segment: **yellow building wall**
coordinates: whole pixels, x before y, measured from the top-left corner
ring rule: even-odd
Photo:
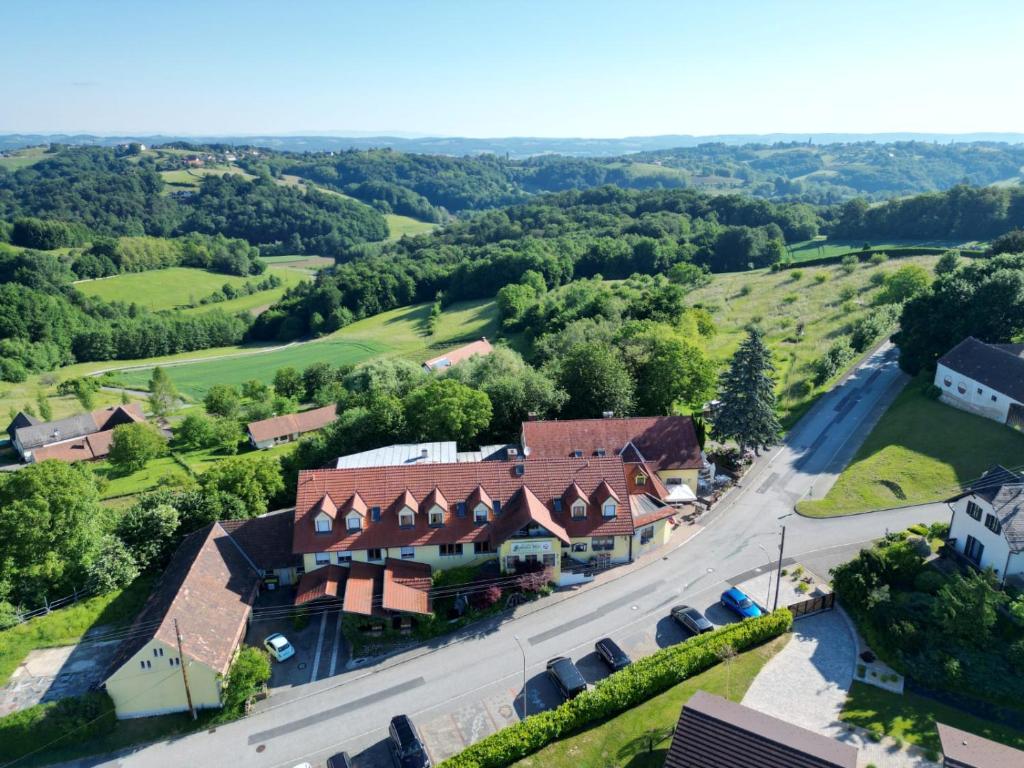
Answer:
[[[118,719],[125,719],[188,711],[188,703],[185,691],[181,666],[171,665],[178,655],[177,648],[154,639],[120,667],[106,682],[106,688],[114,703]],[[186,664],[193,705],[198,709],[221,707],[219,676],[216,671],[185,656],[181,664]],[[152,664],[147,670],[142,667],[143,660]]]
[[[658,477],[664,482],[668,481],[671,478],[680,478],[686,484],[696,493],[698,482],[699,469],[680,469],[678,470],[665,470],[657,472]]]
[[[641,535],[641,531],[648,526],[639,526],[636,530],[634,548],[634,555],[635,557],[663,546],[668,543],[671,533],[671,528],[668,518],[653,523],[654,530],[652,539],[646,544],[640,545]]]
[[[537,554],[538,559],[542,561],[542,554],[550,554],[555,556],[555,561],[553,566],[554,580],[558,579],[561,573],[561,542],[553,537],[537,537],[529,539],[511,539],[506,541],[499,547],[498,554],[500,564],[503,572],[507,572],[506,566],[506,558],[513,555],[513,550],[516,549],[515,544],[522,544],[546,542],[551,542],[550,552],[522,553],[516,553],[517,557],[525,558],[527,554]]]
[[[587,562],[597,556],[604,555],[610,556],[612,562],[625,562],[629,560],[630,554],[630,535],[619,535],[614,537],[614,548],[610,550],[603,550],[595,553],[591,545],[592,537],[572,538],[572,544],[587,544],[587,552],[573,552],[571,547],[563,547],[563,552],[577,560]]]
[[[496,553],[487,553],[475,554],[473,543],[464,543],[462,556],[441,556],[439,546],[433,545],[415,547],[413,561],[428,564],[435,570],[444,570],[452,568],[479,564],[496,557]],[[303,554],[303,563],[305,572],[309,572],[328,563],[317,563],[315,554]],[[401,559],[401,547],[381,548],[382,559],[374,562],[381,563],[389,557],[395,559]],[[367,550],[351,550],[352,561],[361,562],[370,562],[367,557]],[[330,564],[339,564],[337,553],[331,552],[330,557]],[[342,561],[342,565],[348,564]]]

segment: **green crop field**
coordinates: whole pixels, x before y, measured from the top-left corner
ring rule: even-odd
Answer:
[[[289,366],[301,369],[315,362],[323,361],[336,365],[354,363],[382,355],[405,357],[419,361],[459,344],[493,333],[496,329],[496,310],[492,301],[456,304],[443,314],[434,335],[426,335],[426,323],[430,307],[426,304],[395,310],[356,322],[320,340],[294,344],[268,352],[209,360],[168,367],[168,373],[180,391],[191,398],[201,399],[215,383],[240,384],[253,378],[270,383],[277,368]],[[152,372],[151,367],[116,372],[115,378],[118,385],[145,390]]]
[[[238,286],[248,281],[260,281],[260,276],[243,277],[210,272],[196,268],[176,267],[167,269],[117,275],[113,277],[77,283],[76,287],[83,293],[107,301],[135,302],[152,310],[174,309],[197,302],[227,284]],[[297,270],[271,266],[267,272],[275,274],[285,282],[281,287],[243,298],[244,309],[271,303],[283,293],[284,289],[302,281],[306,277]],[[233,311],[227,308],[228,302],[199,307],[196,311],[203,311],[215,307]]]
[[[406,235],[415,235],[428,233],[434,230],[438,225],[433,223],[420,221],[411,217],[394,214],[386,214],[385,217],[389,231],[389,240],[397,240]]]
[[[870,310],[877,290],[870,283],[872,272],[896,269],[888,264],[877,266],[863,264],[848,275],[837,265],[801,268],[799,281],[792,279],[796,270],[785,270],[775,273],[764,270],[714,275],[710,284],[689,294],[687,302],[703,306],[711,311],[717,330],[716,334],[708,343],[709,354],[724,362],[733,354],[752,322],[765,330],[767,343],[774,353],[780,405],[787,423],[801,413],[824,388],[812,386],[809,367],[852,323]],[[899,264],[919,264],[931,271],[939,256],[901,258]],[[845,289],[853,295],[845,302],[839,294]],[[825,275],[824,282],[817,282],[819,274]]]

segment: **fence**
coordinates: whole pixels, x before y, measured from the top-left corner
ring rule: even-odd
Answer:
[[[829,593],[824,595],[808,599],[798,603],[791,604],[788,608],[793,615],[794,620],[804,617],[833,609],[835,604],[835,593]]]
[[[44,605],[35,609],[24,611],[15,612],[15,624],[20,624],[37,617],[48,614],[54,610],[76,603],[80,600],[94,596],[100,592],[94,584],[89,584],[80,589],[74,589],[72,594],[53,600],[49,600],[44,597]]]

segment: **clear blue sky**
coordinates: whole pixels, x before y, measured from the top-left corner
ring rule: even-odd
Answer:
[[[1024,131],[1021,78],[1024,67],[1024,2],[1017,0],[718,0],[653,2],[646,0],[516,0],[325,2],[310,0],[184,0],[121,2],[103,0],[5,0],[0,8],[0,132],[90,131],[100,133],[257,134],[337,131],[476,136],[615,136],[673,133],[859,132],[898,131]]]

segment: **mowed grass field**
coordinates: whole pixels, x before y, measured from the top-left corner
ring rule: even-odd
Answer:
[[[5,156],[0,158],[0,166],[12,172],[32,165],[47,157],[46,147],[31,147],[10,152]]]
[[[931,379],[923,376],[910,382],[878,422],[853,459],[823,499],[801,501],[797,506],[799,513],[814,517],[828,517],[941,500],[954,494],[961,483],[976,478],[996,463],[1009,467],[1024,466],[1024,434],[994,421],[959,410],[927,397],[924,391]]]
[[[780,405],[787,424],[796,418],[830,382],[821,387],[813,387],[809,367],[835,340],[846,334],[851,324],[872,309],[872,303],[878,290],[870,285],[872,273],[879,271],[890,271],[907,264],[918,264],[932,271],[939,256],[901,258],[896,264],[860,265],[849,275],[838,265],[800,268],[800,279],[794,279],[797,270],[786,270],[775,273],[763,270],[715,275],[710,284],[689,294],[688,303],[706,307],[712,314],[718,333],[706,343],[710,355],[723,363],[729,359],[745,336],[748,325],[757,323],[765,332],[766,340],[774,355]],[[840,295],[845,287],[853,292],[853,298],[844,301]]]
[[[76,288],[85,294],[107,301],[133,302],[154,311],[179,308],[194,303],[229,284],[236,287],[250,281],[259,281],[263,276],[245,277],[216,273],[190,267],[175,267],[166,269],[123,274],[112,277],[76,283]],[[235,300],[196,307],[193,312],[218,308],[228,312],[246,310],[271,303],[281,296],[288,287],[298,284],[309,277],[298,270],[275,266],[266,270],[282,279],[283,285],[278,288],[263,291]]]
[[[425,222],[406,216],[395,214],[386,214],[385,218],[389,231],[389,240],[397,240],[406,235],[414,236],[415,235],[428,233],[434,230],[439,225],[429,222]]]
[[[193,399],[201,399],[215,383],[239,385],[251,378],[271,383],[277,368],[290,366],[301,369],[315,362],[327,362],[333,365],[352,364],[383,355],[400,356],[419,361],[471,340],[494,333],[497,327],[496,309],[493,300],[456,304],[444,312],[434,335],[428,335],[425,328],[431,305],[425,304],[395,310],[356,322],[322,339],[294,344],[257,354],[246,354],[167,367],[167,371],[181,393]],[[153,368],[147,367],[115,373],[116,384],[135,389],[146,389]]]
[[[837,258],[848,253],[861,251],[866,241],[838,240],[833,241],[825,238],[819,238],[792,244],[786,246],[786,252],[796,263],[821,258]],[[907,241],[868,242],[871,249],[882,250],[888,248],[925,247],[945,248],[956,248],[966,245],[955,241],[925,241],[905,240]]]
[[[187,189],[198,190],[204,176],[229,174],[241,176],[248,179],[256,178],[239,167],[228,165],[215,165],[213,166],[204,166],[195,168],[161,171],[160,175],[166,184],[163,194],[169,194],[173,192]]]

